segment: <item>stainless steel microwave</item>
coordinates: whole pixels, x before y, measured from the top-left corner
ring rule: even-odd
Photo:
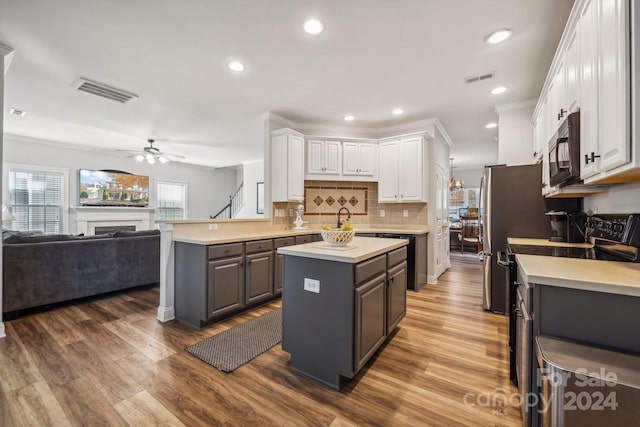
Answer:
[[[570,114],[561,124],[549,143],[549,160],[550,186],[565,186],[580,181],[580,116],[578,111]]]

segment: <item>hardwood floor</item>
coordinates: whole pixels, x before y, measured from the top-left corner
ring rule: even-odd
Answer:
[[[416,426],[421,425],[520,426],[519,407],[498,405],[517,391],[508,381],[507,317],[485,312],[481,308],[482,265],[476,258],[452,258],[452,268],[442,275],[437,285],[426,286],[419,292],[408,291],[408,312],[393,337],[341,393],[287,369],[289,355],[278,345],[230,374],[223,373],[190,355],[183,348],[223,330],[265,313],[280,305],[278,301],[198,331],[174,321],[162,325],[155,318],[159,297],[157,288],[134,291],[39,313],[6,322],[7,337],[0,340],[0,426],[144,426],[148,425],[187,426],[231,425],[326,426]]]

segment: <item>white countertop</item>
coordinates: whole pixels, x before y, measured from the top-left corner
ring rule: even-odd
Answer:
[[[400,239],[361,237],[355,236],[350,243],[343,247],[330,247],[326,242],[322,241],[280,248],[276,251],[280,254],[325,260],[349,263],[357,263],[398,248],[408,244],[408,240]]]
[[[526,281],[533,284],[546,285],[601,292],[633,296],[640,296],[640,263],[620,262],[530,255],[516,255],[516,262]]]
[[[320,234],[320,228],[309,229],[305,230],[293,230],[263,229],[257,228],[256,230],[246,231],[213,231],[199,232],[192,230],[181,231],[180,233],[174,232],[172,240],[178,242],[206,245],[229,243],[275,238],[315,234]],[[417,226],[410,228],[393,228],[393,225],[389,225],[389,228],[355,227],[356,238],[358,233],[391,233],[409,235],[416,235],[428,233],[428,227],[424,226]]]
[[[520,238],[507,237],[507,244],[522,245],[538,246],[559,247],[582,248],[590,248],[594,245],[590,243],[578,243],[556,242],[549,241],[548,239],[521,238]]]

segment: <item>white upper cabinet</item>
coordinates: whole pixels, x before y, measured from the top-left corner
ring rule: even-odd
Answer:
[[[340,141],[307,140],[307,162],[306,175],[340,175],[340,164],[341,152]]]
[[[426,191],[427,187],[426,180],[427,172],[426,151],[422,136],[391,141],[386,141],[379,144],[379,157],[378,198],[379,202],[426,202]]]
[[[272,202],[301,201],[304,197],[304,139],[302,134],[287,128],[272,132],[272,175],[273,179],[272,186]]]
[[[629,32],[628,19],[629,15],[628,0],[591,0],[586,2],[581,18],[581,51],[584,57],[582,73],[581,97],[587,98],[581,118],[581,178],[593,182],[606,181],[609,176],[608,172],[631,161],[630,78],[630,49],[628,37]]]
[[[640,14],[635,0],[576,0],[543,91],[539,99],[534,120],[537,124],[535,135],[541,142],[548,129],[550,138],[566,115],[575,111],[580,111],[580,177],[588,184],[636,181],[640,178],[640,143],[635,131],[640,115],[637,101],[640,97],[638,64],[640,57],[640,43],[631,43],[639,38]],[[550,126],[547,130],[543,126],[546,101]]]
[[[375,144],[371,143],[349,142],[343,142],[342,163],[342,175],[349,176],[360,176],[375,177],[376,173],[377,155],[377,148]]]

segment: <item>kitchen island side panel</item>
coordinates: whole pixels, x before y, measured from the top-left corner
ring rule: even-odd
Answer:
[[[353,264],[317,259],[284,255],[284,273],[282,297],[283,323],[283,332],[282,349],[291,354],[290,367],[335,388],[340,388],[341,375],[349,378],[353,376],[354,362],[353,348],[354,344],[353,320],[354,312]],[[319,280],[319,292],[315,293],[304,289],[304,278]]]
[[[175,307],[176,319],[199,329],[207,318],[207,309],[206,305],[207,297],[207,246],[178,242],[175,243]]]

